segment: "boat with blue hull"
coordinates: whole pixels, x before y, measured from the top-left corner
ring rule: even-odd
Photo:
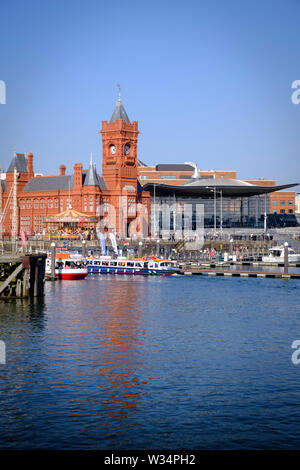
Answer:
[[[136,258],[132,259],[120,258],[113,259],[109,257],[103,256],[99,258],[87,259],[87,268],[89,273],[112,274],[135,275],[174,275],[179,273],[180,269],[176,261],[172,261],[167,259],[153,258]]]

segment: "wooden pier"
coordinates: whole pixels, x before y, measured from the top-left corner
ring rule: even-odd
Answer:
[[[255,278],[270,278],[293,279],[300,279],[300,273],[290,273],[278,272],[246,271],[238,270],[240,271],[232,270],[220,270],[214,269],[196,268],[187,269],[181,270],[180,274],[187,275],[198,275],[217,276],[232,277]]]
[[[44,295],[45,264],[47,255],[43,253],[44,254],[39,254],[24,256],[5,255],[0,258],[0,299],[11,298],[21,298],[41,296]]]

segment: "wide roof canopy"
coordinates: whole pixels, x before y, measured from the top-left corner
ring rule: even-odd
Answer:
[[[154,194],[154,186],[156,196],[168,196],[168,195],[197,197],[214,197],[214,193],[215,191],[218,198],[222,192],[223,197],[249,197],[259,195],[290,188],[298,185],[300,183],[286,184],[287,185],[264,186],[251,184],[240,180],[221,178],[192,178],[182,185],[171,185],[160,183],[155,183],[151,182],[147,183],[143,186],[143,190],[148,191],[152,194]]]

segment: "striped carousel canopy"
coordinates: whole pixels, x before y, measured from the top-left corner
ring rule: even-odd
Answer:
[[[55,223],[64,222],[70,222],[74,223],[79,222],[97,222],[97,218],[70,208],[62,212],[55,215],[46,217],[45,221],[48,222],[57,222]]]

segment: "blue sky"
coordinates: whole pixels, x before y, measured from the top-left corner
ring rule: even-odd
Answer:
[[[240,178],[275,178],[279,183],[300,182],[300,105],[291,103],[292,82],[300,78],[300,2],[296,0],[237,1],[233,0],[138,1],[66,0],[0,0],[0,79],[5,81],[7,89],[7,104],[0,106],[0,165],[6,170],[13,152],[33,151],[35,171],[57,175],[59,165],[63,162],[71,173],[75,162],[81,162],[87,167],[91,151],[101,172],[101,120],[110,120],[117,98],[117,83],[121,82],[123,103],[130,119],[139,121],[139,158],[148,164],[195,161],[202,170],[236,170]]]

